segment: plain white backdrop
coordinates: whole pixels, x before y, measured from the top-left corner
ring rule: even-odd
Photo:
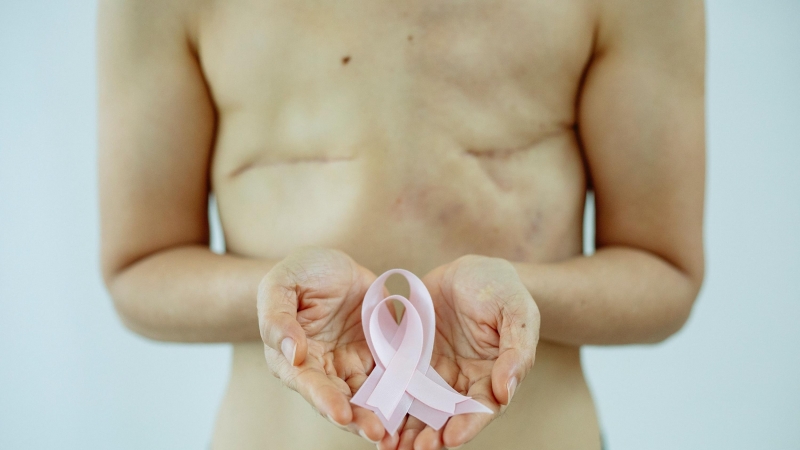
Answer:
[[[90,1],[0,0],[0,449],[205,449],[227,377],[230,353],[227,345],[176,345],[149,342],[123,329],[101,284],[98,267],[98,223],[95,165],[95,4]],[[584,362],[610,450],[669,449],[800,449],[800,0],[722,1],[708,2],[709,46],[708,99],[709,172],[706,217],[708,278],[687,327],[663,345],[584,349]]]

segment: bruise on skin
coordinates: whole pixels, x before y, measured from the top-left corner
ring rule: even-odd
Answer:
[[[448,195],[435,187],[421,186],[409,188],[394,198],[391,209],[392,213],[395,217],[404,219],[413,218],[425,220],[432,220],[449,228],[462,226],[465,222],[469,213],[467,206],[462,200],[454,196]]]
[[[517,261],[527,261],[528,257],[528,253],[523,246],[519,244],[515,246],[513,256],[514,254],[514,260]]]
[[[543,215],[541,211],[537,209],[531,216],[532,216],[521,231],[521,236],[522,240],[514,247],[513,255],[516,261],[528,261],[531,256],[533,248],[536,248],[537,241],[541,241]]]
[[[541,210],[536,210],[526,229],[525,238],[528,241],[532,241],[536,239],[541,232],[542,216],[543,216]]]
[[[454,202],[446,206],[442,207],[438,215],[439,221],[444,224],[448,224],[463,215],[464,209],[464,205],[459,202]]]
[[[392,206],[392,211],[396,217],[405,218],[411,216],[417,216],[421,214],[429,208],[429,198],[431,189],[422,187],[412,187],[404,190],[396,198]]]

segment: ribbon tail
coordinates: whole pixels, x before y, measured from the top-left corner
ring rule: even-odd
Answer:
[[[367,400],[367,405],[377,408],[385,417],[390,417],[405,393],[410,382],[416,372],[415,367],[416,363],[398,352],[387,366],[383,375]]]
[[[492,410],[481,403],[468,396],[464,396],[472,401],[463,401],[456,404],[455,415],[467,413],[494,413]],[[452,392],[458,392],[453,388],[430,366],[426,373],[426,376],[437,384]]]
[[[468,399],[457,404],[455,410],[455,415],[461,414],[472,413],[482,413],[495,414],[491,409],[479,402],[471,398],[467,398]]]
[[[435,382],[419,371],[415,371],[407,388],[408,392],[415,398],[421,402],[435,409],[442,411],[451,415],[455,414],[455,408],[456,404],[469,398],[454,391],[447,390]]]
[[[390,435],[396,433],[406,416],[414,400],[408,393],[405,393],[390,417],[387,418],[378,411],[373,410],[381,421],[387,431]]]
[[[374,412],[388,432],[392,434],[398,430],[410,407],[414,399],[406,392],[394,410],[388,417],[382,413],[379,409],[367,403],[369,399],[379,382],[385,371],[380,366],[376,366],[369,376],[351,399],[351,403]]]
[[[486,413],[493,414],[492,410],[475,400],[456,391],[431,367],[424,374],[416,371],[408,388],[408,392],[413,395],[415,399],[408,412],[436,430],[441,428],[452,415],[470,413]]]
[[[444,380],[432,366],[429,366],[425,374],[429,379],[433,381],[437,384],[454,393],[459,393]]]
[[[439,430],[447,421],[452,415],[442,411],[432,408],[416,399],[415,398],[408,412],[408,413],[420,420],[435,430]]]
[[[366,404],[370,396],[375,389],[384,373],[384,369],[376,365],[370,374],[362,385],[351,399],[350,402],[357,405],[369,409],[373,409]]]
[[[441,429],[446,423],[449,418],[455,415],[470,413],[494,413],[487,407],[474,399],[466,398],[468,399],[455,405],[455,414],[450,414],[433,408],[415,399],[407,412],[435,430]]]

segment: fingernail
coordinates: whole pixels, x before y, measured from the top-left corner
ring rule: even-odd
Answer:
[[[367,436],[363,429],[361,430],[359,430],[358,434],[363,438],[370,442],[371,443],[376,444],[380,441],[373,440],[368,437]]]
[[[512,377],[509,381],[507,385],[508,393],[508,403],[510,403],[518,385],[518,382],[517,377]]]
[[[286,359],[289,361],[292,366],[294,366],[295,357],[297,346],[296,342],[292,338],[288,337],[283,339],[281,343],[281,350]]]
[[[327,414],[326,415],[326,416],[328,419],[329,420],[335,424],[341,427],[345,427],[346,425],[347,424],[342,424],[333,419],[331,415]]]

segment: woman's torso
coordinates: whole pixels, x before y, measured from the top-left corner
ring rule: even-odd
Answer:
[[[517,261],[543,262],[560,260],[580,254],[586,178],[575,130],[575,106],[584,70],[591,56],[595,20],[586,1],[546,2],[542,0],[342,1],[210,0],[203,4],[196,36],[203,70],[218,111],[218,125],[211,177],[229,252],[259,258],[280,258],[301,245],[317,245],[339,248],[376,273],[399,266],[420,274],[465,254],[482,254]],[[340,431],[316,415],[300,396],[282,387],[268,372],[260,343],[235,345],[230,385],[218,417],[213,446],[218,449],[275,448],[372,448],[371,444]],[[578,349],[540,342],[536,364],[505,416],[496,421],[466,448],[598,448],[598,432],[593,404],[582,374]]]

